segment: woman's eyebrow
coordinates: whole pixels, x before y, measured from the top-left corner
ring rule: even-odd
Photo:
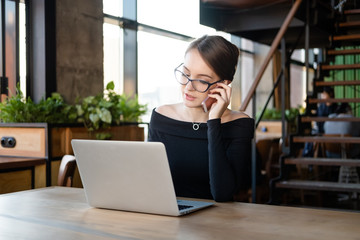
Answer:
[[[210,75],[204,74],[198,74],[199,77],[206,77],[212,79],[213,79]],[[184,69],[190,72],[190,71],[184,64]]]
[[[202,77],[206,77],[212,79],[214,79],[212,77],[206,74],[199,74],[198,76]]]

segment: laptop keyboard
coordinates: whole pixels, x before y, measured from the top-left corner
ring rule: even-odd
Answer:
[[[191,208],[194,206],[182,205],[178,205],[178,207],[180,211],[186,209]]]

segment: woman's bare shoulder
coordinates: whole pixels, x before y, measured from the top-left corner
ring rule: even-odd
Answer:
[[[163,105],[156,107],[155,111],[161,114],[162,115],[172,118],[174,118],[178,115],[178,111],[177,110],[179,106],[178,105],[180,104],[170,104],[166,105]]]
[[[239,111],[229,110],[229,112],[228,110],[224,116],[223,115],[222,122],[228,122],[233,121],[237,119],[244,118],[251,118],[246,114],[244,113]]]

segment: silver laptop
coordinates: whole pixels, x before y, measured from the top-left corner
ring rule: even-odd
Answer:
[[[170,170],[164,144],[156,142],[118,141],[96,140],[83,140],[73,139],[72,144],[80,175],[89,205],[94,207],[166,215],[178,216],[192,212],[213,205],[214,201],[196,201],[180,200],[176,198]]]

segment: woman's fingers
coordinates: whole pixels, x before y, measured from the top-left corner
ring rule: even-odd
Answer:
[[[230,102],[231,93],[231,89],[232,88],[227,85],[222,83],[218,83],[216,88],[211,89],[209,92],[209,97],[215,98],[217,100],[216,101],[212,106],[210,110],[209,117],[210,119],[215,118],[220,118],[224,112],[227,108]]]
[[[214,95],[216,94],[220,96],[226,103],[230,102],[231,92],[231,87],[230,87],[227,85],[222,83],[218,83],[217,87],[211,90],[210,89],[210,94]],[[217,99],[219,100],[218,97]]]

